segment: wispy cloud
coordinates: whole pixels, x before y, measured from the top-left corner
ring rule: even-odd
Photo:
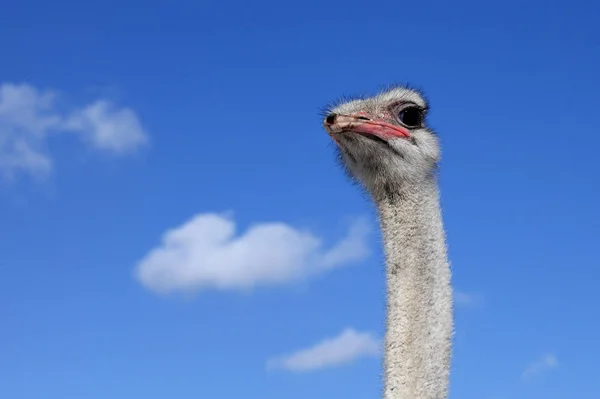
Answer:
[[[241,234],[236,234],[236,224],[232,218],[224,214],[205,213],[196,215],[183,224],[165,232],[160,245],[147,253],[136,265],[135,272],[138,281],[149,289],[159,293],[168,293],[174,291],[191,291],[210,288],[221,290],[246,290],[256,286],[283,284],[361,260],[369,254],[367,245],[368,225],[364,220],[358,220],[350,227],[346,236],[335,245],[325,248],[321,239],[311,232],[293,227],[281,222],[260,223],[252,226]]]
[[[6,83],[0,85],[0,174],[5,177],[12,177],[18,173],[24,173],[36,176],[46,176],[52,171],[53,161],[48,149],[48,141],[54,137],[66,133],[72,133],[93,148],[102,151],[121,154],[138,148],[148,142],[148,136],[134,111],[128,108],[120,108],[105,99],[100,99],[88,105],[68,109],[60,101],[61,95],[55,90],[40,90],[32,85]]]
[[[522,380],[525,381],[529,380],[534,377],[556,368],[558,368],[559,364],[558,360],[554,354],[549,353],[545,355],[541,358],[535,361],[528,366],[523,372],[521,376]]]
[[[465,291],[457,290],[455,289],[453,293],[455,302],[457,306],[467,308],[471,308],[483,306],[483,296],[479,294],[475,293],[470,293]]]
[[[119,108],[107,100],[99,100],[87,106],[74,112],[65,120],[64,128],[81,134],[82,138],[90,145],[99,150],[117,153],[124,153],[137,148],[147,143],[148,137],[134,111],[128,108]]]
[[[351,328],[347,328],[339,335],[335,337],[326,339],[309,348],[299,350],[291,354],[273,358],[267,361],[267,369],[282,369],[293,372],[305,372],[320,369],[345,365],[363,357],[368,357],[379,356],[381,351],[381,342],[373,334],[365,332],[358,332]]]

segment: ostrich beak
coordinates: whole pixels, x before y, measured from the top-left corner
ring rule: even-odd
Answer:
[[[331,113],[324,119],[324,129],[331,135],[338,133],[348,132],[352,132],[372,135],[387,141],[387,140],[398,137],[410,137],[409,131],[401,126],[393,125],[383,121],[377,120],[372,120],[367,117],[360,114],[349,115],[335,114]]]

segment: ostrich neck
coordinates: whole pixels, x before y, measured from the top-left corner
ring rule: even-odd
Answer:
[[[387,318],[386,323],[384,373],[384,399],[443,399],[447,397],[450,361],[452,326],[452,293],[450,283],[450,268],[447,260],[445,240],[436,179],[432,176],[428,181],[405,185],[394,194],[394,199],[385,199],[377,202],[385,249],[387,282]]]

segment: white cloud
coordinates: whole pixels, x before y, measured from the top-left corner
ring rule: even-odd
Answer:
[[[454,289],[453,293],[455,302],[457,306],[468,308],[478,307],[483,305],[483,298],[480,294],[470,293],[463,291]]]
[[[321,239],[308,231],[295,228],[281,222],[255,224],[242,234],[236,234],[236,223],[226,215],[209,213],[196,215],[182,225],[165,232],[160,245],[152,250],[138,262],[135,272],[139,282],[149,289],[159,293],[178,291],[191,291],[210,288],[222,290],[247,290],[256,286],[283,284],[361,260],[368,255],[366,239],[368,232],[365,220],[357,220],[350,228],[345,238],[329,248],[325,248]]]
[[[528,380],[534,377],[550,370],[555,369],[559,366],[558,360],[554,354],[547,354],[543,356],[543,357],[532,363],[526,368],[522,374],[522,380]]]
[[[303,349],[288,355],[274,358],[267,361],[267,369],[284,369],[293,372],[303,372],[348,364],[362,357],[366,357],[379,356],[381,352],[381,341],[373,336],[373,334],[364,332],[358,332],[351,328],[346,328],[339,336],[332,338],[328,338],[307,349]]]
[[[0,86],[0,173],[6,177],[12,177],[18,172],[38,176],[48,175],[52,171],[53,162],[47,148],[48,140],[57,135],[67,133],[74,133],[95,149],[116,153],[122,153],[135,149],[148,142],[148,137],[135,113],[129,108],[118,108],[106,100],[99,100],[89,105],[66,111],[60,102],[60,95],[54,90],[40,90],[30,85],[5,83]]]
[[[97,149],[121,153],[138,147],[146,143],[148,139],[135,113],[130,108],[117,108],[112,104],[104,100],[100,100],[94,103],[74,112],[65,122],[65,127],[71,130],[80,132],[88,142]]]

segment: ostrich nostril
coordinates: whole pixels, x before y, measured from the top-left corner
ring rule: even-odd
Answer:
[[[330,125],[334,124],[337,118],[337,115],[333,113],[331,114],[330,114],[326,117],[325,122],[326,124]]]

